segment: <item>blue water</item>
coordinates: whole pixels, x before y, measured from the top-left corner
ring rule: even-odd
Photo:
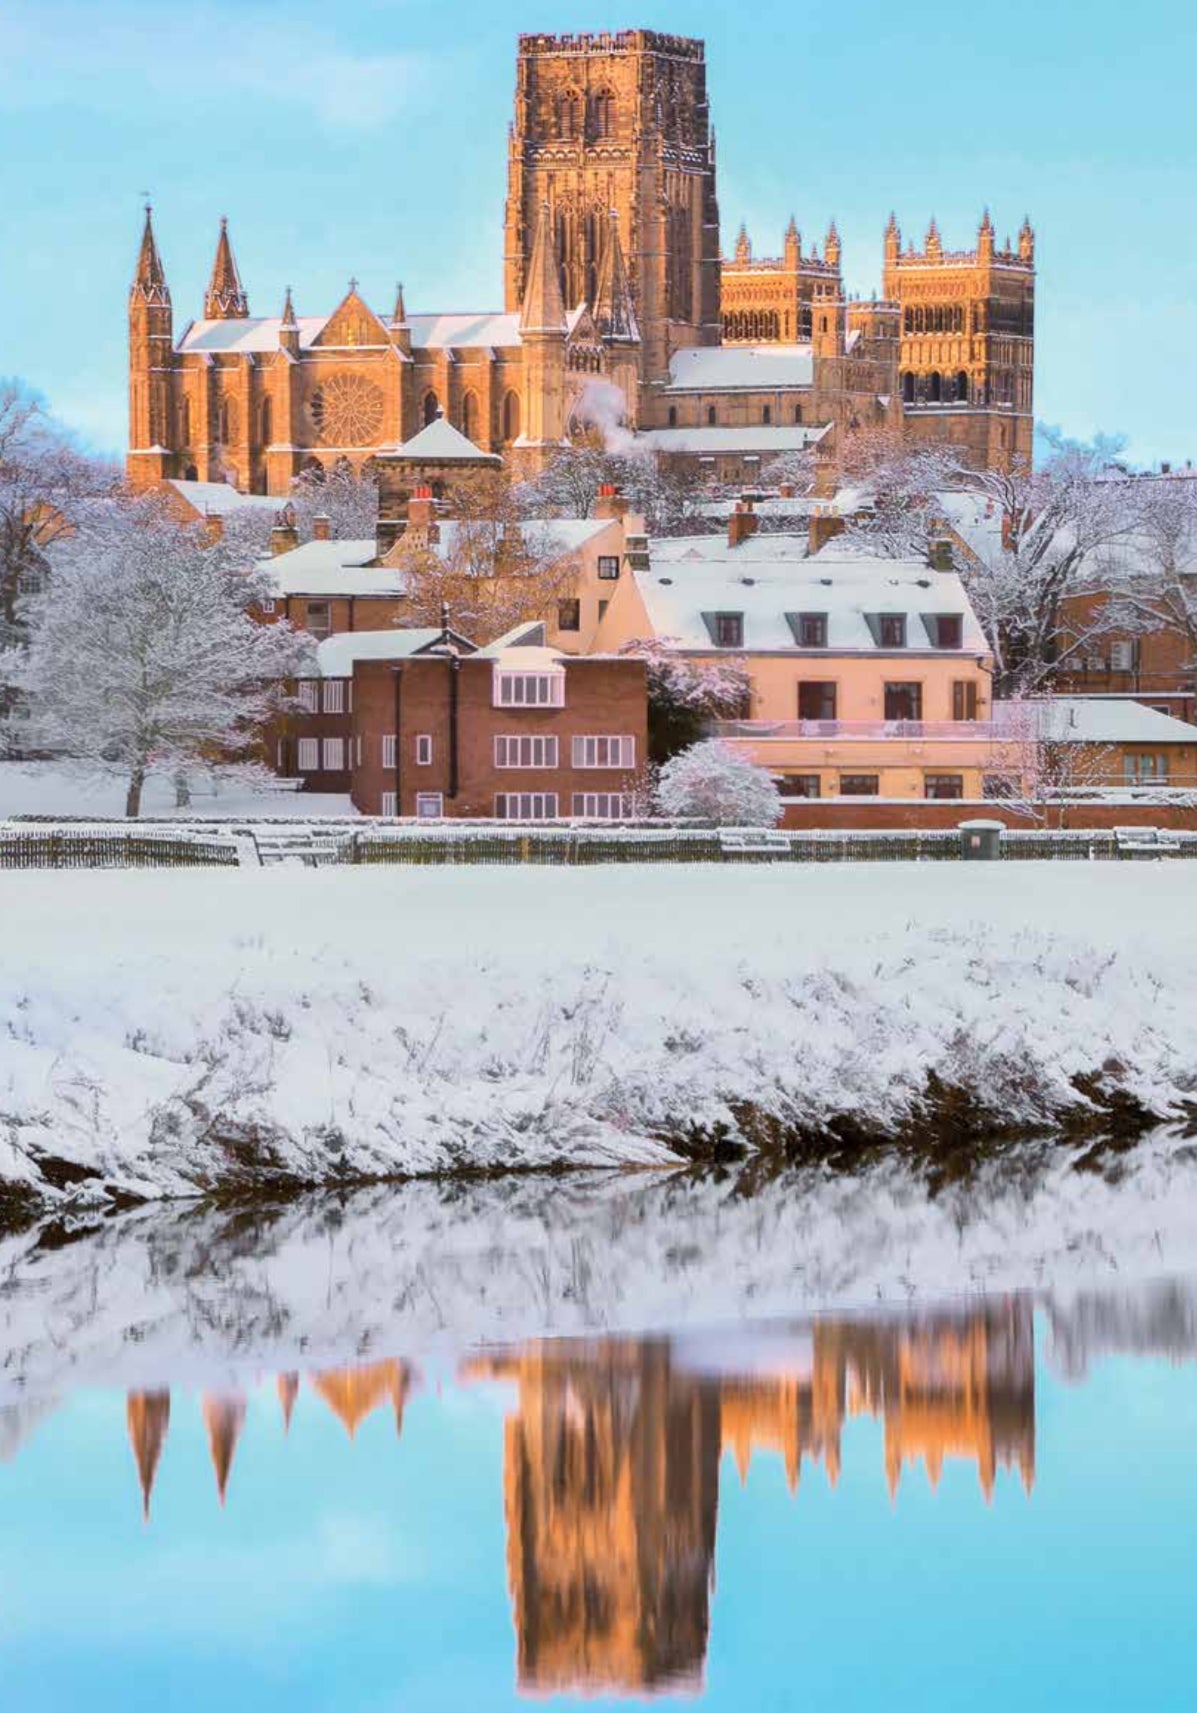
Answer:
[[[532,1345],[424,1375],[402,1364],[300,1381],[288,1429],[274,1375],[229,1404],[174,1387],[145,1520],[125,1392],[80,1390],[34,1421],[0,1469],[0,1708],[338,1711],[507,1709],[527,1699],[615,1708],[650,1696],[732,1713],[776,1709],[1163,1710],[1197,1705],[1193,1590],[1197,1583],[1197,1365],[1185,1351],[1091,1350],[1083,1377],[1065,1379],[1042,1311],[1010,1299],[931,1317],[756,1328],[752,1334]],[[133,1401],[144,1463],[165,1405]],[[784,1447],[803,1452],[796,1490],[788,1484]],[[223,1506],[215,1468],[232,1439]]]

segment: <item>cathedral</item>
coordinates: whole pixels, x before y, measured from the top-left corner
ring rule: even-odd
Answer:
[[[841,436],[860,428],[891,428],[921,443],[950,445],[976,466],[1003,468],[1031,454],[1035,266],[1031,225],[1000,247],[987,211],[972,250],[947,251],[933,219],[921,248],[904,244],[894,216],[885,231],[881,298],[847,298],[837,228],[808,250],[792,219],[777,257],[757,257],[742,226],[731,256],[721,255],[715,152],[702,41],[640,31],[520,37],[509,140],[502,310],[474,313],[408,312],[402,286],[387,306],[368,305],[354,281],[330,314],[298,313],[289,288],[277,316],[253,316],[223,221],[201,316],[178,331],[149,208],[129,303],[130,481],[143,488],[165,477],[230,482],[246,493],[285,494],[301,471],[363,466],[443,417],[483,451],[533,471],[580,430],[624,428],[657,454],[695,461],[711,479],[746,479],[778,456],[816,446],[832,461]]]

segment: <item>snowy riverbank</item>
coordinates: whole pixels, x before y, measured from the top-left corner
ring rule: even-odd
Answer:
[[[744,1108],[806,1133],[843,1118],[887,1132],[917,1121],[930,1073],[963,1090],[997,1123],[1041,1124],[1085,1105],[1076,1081],[1095,1077],[1164,1116],[1181,1111],[1197,1088],[1197,875],[1190,866],[1055,864],[762,869],[428,869],[18,873],[0,878],[4,933],[0,986],[0,1176],[11,1210],[25,1193],[49,1204],[188,1194],[280,1181],[322,1182],[468,1167],[659,1164],[693,1134],[740,1136]]]

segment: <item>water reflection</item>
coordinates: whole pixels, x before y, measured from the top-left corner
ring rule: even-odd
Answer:
[[[503,1482],[508,1576],[517,1640],[519,1687],[537,1694],[586,1686],[621,1693],[700,1687],[708,1643],[721,1473],[733,1465],[743,1483],[760,1454],[780,1457],[790,1494],[797,1495],[805,1466],[821,1466],[832,1488],[840,1481],[845,1423],[862,1416],[881,1422],[885,1478],[894,1501],[908,1466],[921,1464],[933,1489],[951,1458],[972,1465],[985,1501],[992,1500],[999,1469],[1016,1469],[1029,1495],[1035,1480],[1035,1315],[1030,1297],[1013,1296],[966,1309],[896,1317],[826,1319],[673,1338],[530,1341],[463,1360],[455,1378],[464,1387],[500,1383],[515,1395],[504,1431]],[[306,1399],[332,1412],[352,1441],[366,1418],[385,1410],[398,1437],[419,1375],[408,1361],[387,1360],[278,1376],[272,1381],[286,1429]],[[159,1386],[127,1393],[126,1424],[147,1522],[172,1423],[172,1392]],[[209,1391],[182,1404],[200,1410],[218,1502],[224,1507],[247,1418],[247,1391]]]

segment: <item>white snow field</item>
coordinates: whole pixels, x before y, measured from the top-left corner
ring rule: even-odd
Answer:
[[[191,784],[192,800],[187,810],[176,808],[174,782],[166,776],[150,776],[145,785],[141,816],[146,819],[303,819],[325,817],[352,817],[356,814],[348,795],[308,793],[281,788],[249,788],[234,780],[214,781],[198,778]],[[127,781],[115,774],[107,775],[80,767],[42,763],[0,762],[0,820],[15,816],[39,816],[96,819],[124,818]]]
[[[932,1069],[1010,1122],[1041,1120],[1081,1101],[1071,1079],[1101,1071],[1165,1118],[1197,1096],[1197,864],[1059,864],[522,868],[454,867],[5,873],[0,885],[0,1186],[28,1185],[52,1202],[97,1203],[113,1192],[179,1196],[286,1172],[311,1183],[462,1167],[657,1164],[673,1157],[657,1136],[691,1123],[737,1130],[732,1104],[748,1102],[788,1123],[815,1124],[845,1112],[889,1127],[912,1111]]]

